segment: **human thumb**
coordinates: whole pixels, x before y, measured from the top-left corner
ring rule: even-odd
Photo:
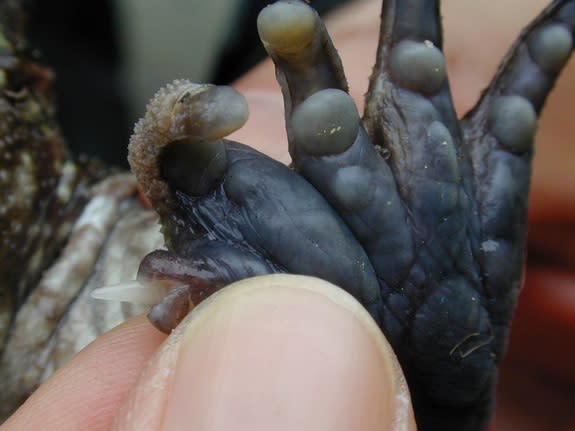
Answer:
[[[197,307],[166,341],[149,363],[116,419],[114,430],[251,430],[363,430],[416,430],[408,391],[397,360],[378,327],[357,301],[344,291],[322,280],[302,276],[272,275],[248,279],[231,285]]]

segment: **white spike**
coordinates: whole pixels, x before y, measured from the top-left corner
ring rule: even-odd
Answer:
[[[156,284],[143,285],[134,280],[103,287],[93,290],[91,296],[96,299],[127,302],[150,305],[154,305],[160,302],[165,297],[167,292],[165,288],[163,288]]]

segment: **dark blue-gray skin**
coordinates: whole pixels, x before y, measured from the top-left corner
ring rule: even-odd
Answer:
[[[141,263],[138,276],[141,283],[162,286],[170,293],[149,312],[152,323],[168,333],[196,303],[233,281],[257,275],[282,272],[316,276],[336,284],[354,295],[372,315],[395,350],[408,381],[419,430],[482,430],[492,411],[498,364],[505,351],[510,322],[521,283],[524,260],[528,196],[536,121],[550,89],[572,53],[575,22],[575,1],[555,0],[521,33],[474,109],[459,121],[452,103],[443,54],[439,0],[383,0],[380,40],[362,120],[350,97],[340,60],[319,17],[306,2],[283,0],[263,9],[258,20],[259,34],[274,63],[285,101],[285,117],[293,166],[287,167],[249,147],[222,138],[243,124],[248,115],[244,99],[234,89],[176,81],[157,93],[131,139],[129,159],[133,170],[161,219],[167,250],[151,252]]]

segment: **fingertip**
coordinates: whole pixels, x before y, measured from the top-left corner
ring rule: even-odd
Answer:
[[[144,316],[139,316],[128,321],[99,337],[53,374],[37,391],[33,393],[14,415],[3,424],[2,431],[32,429],[71,431],[80,429],[89,430],[109,429],[120,405],[129,390],[136,382],[144,365],[166,336],[153,328]]]
[[[348,430],[415,429],[408,391],[395,356],[371,317],[349,294],[322,280],[300,276],[274,275],[241,281],[222,291],[196,309],[172,335],[149,366],[118,421],[117,429],[181,429],[185,426],[191,429],[285,429]]]

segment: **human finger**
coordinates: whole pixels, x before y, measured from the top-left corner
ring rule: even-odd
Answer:
[[[199,305],[172,334],[148,365],[120,413],[114,430],[251,429],[377,430],[415,429],[407,388],[396,359],[377,326],[358,302],[345,292],[322,280],[301,276],[273,275],[244,280],[234,284]]]
[[[55,373],[21,406],[17,412],[0,427],[1,431],[32,430],[36,429],[66,431],[109,429],[117,412],[118,406],[138,377],[145,363],[166,337],[155,329],[143,315],[130,320],[98,338]]]

